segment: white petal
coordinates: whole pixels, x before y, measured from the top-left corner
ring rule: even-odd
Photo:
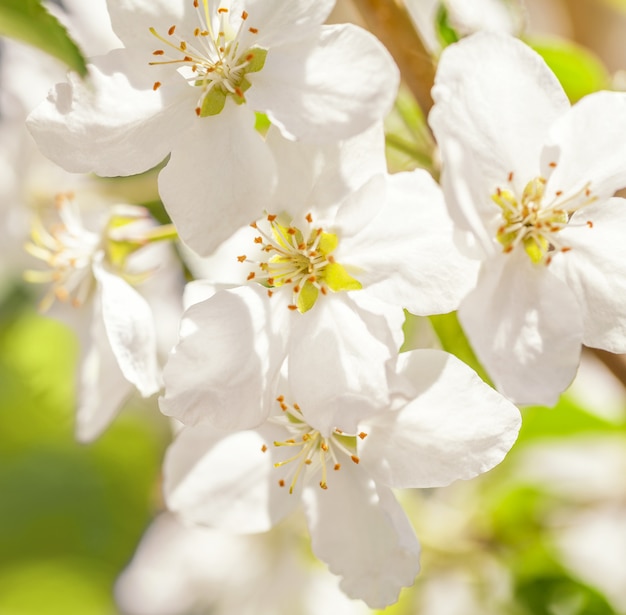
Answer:
[[[94,275],[97,279],[102,305],[102,315],[108,339],[119,366],[126,379],[137,387],[140,393],[146,398],[160,390],[160,377],[157,359],[157,346],[155,325],[150,306],[141,295],[120,277],[107,271],[100,265],[94,263]]]
[[[575,375],[579,359],[583,328],[579,305],[571,290],[543,265],[533,265],[525,252],[519,248],[510,254],[504,255],[483,267],[476,289],[469,294],[460,306],[459,318],[478,357],[500,391],[519,404],[537,404],[554,405],[560,393],[568,386]]]
[[[369,470],[378,482],[394,487],[435,487],[444,486],[458,479],[469,479],[490,469],[500,462],[514,443],[521,424],[520,414],[517,408],[485,383],[465,364],[451,355],[438,350],[416,350],[403,355],[406,362],[405,375],[415,386],[414,396],[400,411],[386,411],[371,417],[359,426],[368,436],[358,442],[361,465]]]
[[[139,64],[135,56],[122,49],[94,59],[90,65],[90,80],[84,81],[71,72],[68,83],[57,84],[46,100],[33,111],[28,119],[28,126],[43,154],[67,170],[73,172],[93,172],[105,176],[132,175],[154,167],[166,157],[179,135],[189,129],[192,121],[197,119],[193,110],[195,99],[189,97],[188,87],[183,83],[184,90],[170,90],[171,97],[164,101],[162,92],[154,92],[151,85],[157,78],[146,79],[144,63]],[[128,72],[140,68],[142,73]]]
[[[386,169],[384,131],[381,122],[368,130],[350,139],[320,145],[300,141],[296,142],[284,138],[277,129],[271,128],[267,137],[267,142],[277,162],[278,176],[277,190],[272,205],[274,212],[286,211],[296,218],[299,211],[303,217],[311,211],[320,210],[338,204],[346,195],[360,187],[373,176],[384,173]]]
[[[619,353],[626,352],[626,271],[626,200],[616,198],[584,209],[573,216],[569,224],[561,233],[559,239],[572,248],[569,252],[557,254],[549,267],[562,278],[580,303],[584,326],[583,342],[587,345]],[[587,221],[591,222],[593,227],[589,228]]]
[[[482,177],[482,171],[474,159],[471,150],[455,137],[450,136],[446,130],[438,133],[440,151],[444,162],[441,179],[441,186],[445,195],[445,201],[448,212],[455,225],[455,241],[462,253],[478,260],[494,256],[501,248],[495,245],[495,238],[502,219],[502,212],[494,203],[485,189],[489,182]]]
[[[626,186],[626,166],[623,162],[626,158],[626,94],[619,92],[597,92],[582,99],[554,124],[551,129],[542,160],[544,176],[550,178],[545,188],[548,194],[561,190],[565,196],[584,189],[589,181],[592,194],[604,199],[612,196],[615,191]],[[553,173],[549,176],[551,170],[549,162],[558,163]]]
[[[299,404],[308,422],[324,433],[329,433],[335,426],[349,433],[354,433],[359,420],[387,405],[389,400],[387,380],[387,363],[396,351],[395,341],[382,316],[362,310],[343,293],[332,296],[321,297],[312,309],[304,314],[295,313],[290,337],[289,360],[289,380],[294,401]]]
[[[479,264],[460,255],[453,242],[453,227],[445,208],[441,191],[429,174],[421,169],[410,173],[401,173],[388,176],[386,197],[368,193],[369,184],[354,197],[348,206],[355,217],[366,217],[360,212],[368,210],[362,204],[363,199],[375,199],[378,213],[360,233],[341,242],[336,255],[337,261],[350,269],[368,292],[379,298],[402,306],[417,315],[444,313],[457,309],[461,298],[474,286]]]
[[[313,553],[327,563],[331,572],[343,577],[340,586],[349,597],[362,599],[372,608],[381,609],[396,601],[402,587],[412,585],[419,570],[419,560],[420,548],[414,533],[402,509],[389,489],[373,483],[359,466],[344,464],[338,472],[334,472],[329,478],[328,489],[324,491],[315,485],[304,489],[303,496],[312,542]]]
[[[259,29],[258,34],[251,41],[262,47],[272,47],[296,40],[300,40],[325,21],[335,4],[335,0],[291,0],[287,3],[283,0],[246,0],[243,4],[249,15],[246,25]]]
[[[508,36],[482,32],[474,35],[446,48],[440,57],[433,95],[435,105],[428,119],[439,141],[440,132],[447,132],[468,147],[486,182],[483,190],[489,194],[497,186],[505,183],[510,172],[514,172],[513,184],[520,194],[527,182],[539,175],[540,153],[549,128],[554,120],[569,109],[569,102],[560,84],[540,56],[519,40]]]
[[[276,484],[272,441],[276,438],[276,429],[264,428],[258,431],[222,432],[210,426],[200,425],[184,429],[167,451],[164,467],[164,495],[169,509],[180,514],[189,521],[238,533],[246,533],[266,531],[295,508],[299,502],[299,498]],[[262,449],[263,445],[269,449],[265,454]]]
[[[149,28],[152,27],[161,34],[166,34],[171,25],[179,25],[183,19],[185,13],[189,14],[193,11],[190,3],[174,2],[170,0],[107,0],[108,9],[114,31],[127,47],[135,46],[138,42],[149,48],[157,49],[162,45],[150,32]]]
[[[107,337],[99,305],[94,303],[95,311],[90,332],[91,344],[85,354],[81,357],[80,368],[80,383],[76,421],[76,438],[81,442],[90,442],[99,437],[117,415],[123,403],[132,393],[133,387],[122,373]]]
[[[263,289],[255,285],[217,293],[206,301],[194,305],[185,313],[181,329],[186,335],[176,347],[164,369],[165,397],[160,399],[160,408],[164,414],[174,417],[188,425],[206,422],[224,429],[244,429],[260,425],[266,418],[270,405],[266,397],[274,395],[271,386],[283,361],[284,341],[272,328],[270,305]]]
[[[269,202],[275,179],[275,172],[273,159],[263,139],[254,129],[254,117],[251,111],[228,101],[220,115],[197,119],[195,127],[182,137],[173,151],[166,167],[159,175],[159,192],[182,240],[201,255],[207,255],[239,228],[259,218]]]
[[[268,54],[263,70],[248,77],[253,84],[246,96],[253,107],[266,112],[272,121],[286,137],[317,142],[335,141],[355,135],[382,119],[390,109],[396,96],[399,76],[397,68],[386,50],[374,36],[354,25],[322,26],[319,36],[313,36],[295,43],[274,48]]]

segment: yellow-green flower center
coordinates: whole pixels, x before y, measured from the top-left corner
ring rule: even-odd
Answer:
[[[555,251],[567,252],[572,248],[563,244],[558,235],[568,224],[574,212],[598,199],[592,195],[588,183],[575,194],[564,196],[562,191],[556,191],[552,196],[546,193],[547,180],[542,177],[536,177],[527,183],[520,197],[510,188],[497,188],[490,198],[501,208],[502,222],[497,231],[496,239],[503,247],[503,252],[509,253],[521,245],[533,264],[549,264]],[[513,173],[509,173],[509,183],[513,178]],[[557,166],[554,162],[550,166]]]
[[[297,404],[288,405],[282,395],[276,399],[281,409],[281,415],[272,417],[270,421],[283,427],[288,431],[290,437],[282,441],[274,441],[274,447],[294,447],[298,452],[292,456],[274,464],[275,469],[290,466],[290,472],[278,481],[279,487],[285,487],[289,481],[289,494],[293,493],[296,484],[306,467],[310,473],[321,471],[321,478],[319,484],[322,489],[327,489],[328,467],[332,467],[333,471],[338,471],[342,468],[339,459],[340,454],[346,456],[356,465],[361,461],[357,454],[357,438],[363,439],[367,437],[365,431],[355,435],[348,435],[335,428],[329,436],[323,436],[320,431],[308,425]],[[267,447],[263,446],[262,451],[266,453]]]
[[[291,225],[281,223],[276,215],[268,215],[266,219],[270,227],[267,233],[258,222],[251,225],[261,233],[254,239],[267,259],[256,263],[258,270],[250,273],[248,280],[256,280],[267,286],[269,295],[273,294],[273,289],[290,286],[292,293],[292,301],[288,308],[304,313],[311,309],[321,294],[326,295],[329,289],[334,292],[362,289],[361,283],[350,275],[343,266],[335,261],[333,254],[338,245],[339,240],[337,235],[314,226],[311,214],[306,217],[308,227],[304,231]],[[255,262],[244,256],[237,257],[240,262]]]
[[[260,71],[264,66],[267,50],[242,39],[258,34],[258,28],[247,27],[248,12],[242,11],[240,27],[235,33],[230,25],[228,8],[217,8],[218,31],[214,29],[208,5],[208,0],[202,0],[202,8],[198,0],[194,0],[193,4],[198,14],[198,26],[192,32],[190,37],[184,38],[177,33],[177,26],[173,25],[169,28],[166,36],[159,34],[152,26],[149,31],[160,41],[164,43],[164,47],[154,50],[153,55],[164,59],[151,61],[149,65],[173,65],[191,85],[201,89],[195,110],[197,115],[203,117],[219,114],[224,107],[227,98],[231,97],[237,104],[245,103],[245,92],[252,86],[246,74]],[[157,80],[152,88],[156,91],[161,87],[162,83]]]
[[[25,245],[26,252],[47,264],[48,270],[25,270],[24,277],[28,282],[50,284],[50,289],[39,306],[46,311],[55,300],[71,303],[75,307],[81,307],[89,296],[94,284],[93,265],[99,254],[106,262],[107,266],[131,284],[141,283],[151,274],[151,270],[130,273],[126,266],[129,257],[150,242],[173,238],[172,229],[169,225],[156,227],[145,208],[136,206],[111,206],[107,219],[98,232],[89,231],[83,224],[79,210],[71,193],[56,195],[53,209],[43,211],[33,219],[31,230],[31,241]]]

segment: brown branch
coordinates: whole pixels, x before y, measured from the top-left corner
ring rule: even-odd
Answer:
[[[429,111],[433,104],[430,91],[434,82],[435,66],[431,56],[425,48],[413,25],[405,8],[400,6],[393,0],[353,0],[354,4],[361,14],[368,29],[379,38],[389,51],[398,65],[404,82],[410,90],[425,114]]]
[[[621,382],[624,387],[626,387],[626,356],[612,353],[604,350],[593,348],[587,349],[606,366],[608,370]]]

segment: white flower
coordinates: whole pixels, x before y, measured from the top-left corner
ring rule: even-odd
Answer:
[[[281,140],[276,144],[269,135],[270,146],[282,148],[293,169],[306,167],[308,174],[287,173],[287,178],[300,177],[299,181],[280,181],[274,210],[224,243],[205,271],[210,282],[246,284],[256,290],[225,294],[191,308],[183,320],[184,335],[165,370],[166,394],[160,408],[188,425],[207,417],[226,428],[255,426],[269,411],[263,399],[269,383],[285,361],[290,365],[289,378],[308,379],[310,374],[320,374],[326,386],[313,388],[309,394],[323,397],[327,420],[332,423],[341,397],[343,420],[353,411],[360,416],[374,404],[387,404],[387,362],[394,358],[402,342],[403,307],[420,316],[456,310],[461,297],[472,287],[476,269],[473,263],[459,254],[452,243],[452,230],[438,186],[425,171],[361,179],[362,185],[346,196],[332,161],[349,168],[343,157],[350,152],[362,161],[364,152],[350,146],[339,158],[323,156],[319,148],[311,148]],[[252,408],[253,403],[239,404],[240,395],[253,395],[266,411],[251,415],[230,413],[231,405]],[[222,401],[203,411],[204,398],[189,392],[199,390]],[[247,335],[256,338],[254,354],[248,354]],[[322,375],[334,372],[347,374],[342,382]],[[355,399],[350,410],[346,405],[346,386]],[[231,321],[222,322],[221,313],[234,315]],[[345,181],[356,183],[357,173]]]
[[[308,555],[299,524],[285,524],[271,532],[254,535],[236,535],[210,528],[185,524],[171,514],[163,513],[149,526],[133,559],[116,583],[116,599],[125,614],[132,615],[186,615],[190,613],[220,615],[317,615],[321,612],[345,615],[368,615],[371,611],[362,603],[350,600],[337,588],[337,579],[315,563]]]
[[[429,119],[440,145],[445,168],[443,183],[451,215],[463,235],[468,252],[483,263],[478,284],[460,305],[459,317],[477,354],[500,390],[519,403],[553,404],[574,377],[582,343],[615,352],[626,352],[626,276],[622,264],[626,256],[626,208],[623,199],[610,198],[626,181],[626,97],[622,93],[601,92],[588,96],[572,107],[557,80],[540,57],[522,43],[509,37],[486,33],[474,35],[446,49],[441,58],[433,94],[436,103]]]
[[[204,255],[265,207],[275,181],[275,163],[260,135],[254,129],[254,111],[264,112],[286,137],[329,142],[357,134],[383,118],[396,96],[398,70],[380,43],[368,33],[352,25],[320,26],[332,8],[335,0],[219,0],[108,1],[114,31],[127,46],[92,61],[89,84],[70,76],[71,84],[61,84],[31,116],[29,124],[43,153],[71,171],[93,171],[102,175],[128,175],[149,169],[171,155],[160,177],[160,193],[183,240]]]
[[[353,422],[337,411],[334,425],[319,419],[327,414],[304,381],[277,377],[274,382],[274,411],[257,429],[231,432],[206,423],[183,429],[169,450],[165,464],[165,494],[168,507],[191,521],[238,532],[266,531],[294,509],[301,499],[307,518],[314,553],[329,565],[330,571],[342,577],[341,587],[350,597],[361,598],[372,608],[382,608],[396,600],[400,588],[411,584],[419,569],[419,546],[407,518],[392,493],[393,488],[432,487],[446,485],[455,480],[472,478],[499,463],[515,440],[520,423],[518,409],[481,381],[467,366],[450,355],[436,350],[419,350],[401,355],[391,377],[390,404],[381,404],[349,431],[344,427]],[[310,373],[307,379],[323,388],[330,377],[340,381],[350,376],[344,373]],[[355,404],[348,389],[344,398],[347,410]],[[231,413],[248,411],[239,405],[229,407]]]
[[[159,299],[152,297],[151,304],[133,287],[143,282],[169,259],[161,249],[166,246],[143,246],[151,237],[156,225],[142,207],[119,206],[96,210],[92,230],[85,226],[73,195],[57,195],[53,214],[44,211],[33,223],[31,241],[25,247],[31,255],[47,264],[49,269],[26,271],[25,276],[28,281],[49,285],[49,289],[41,304],[43,310],[49,309],[54,302],[70,303],[88,316],[83,318],[75,309],[69,321],[77,330],[86,329],[81,365],[77,420],[77,437],[82,441],[96,438],[115,416],[122,403],[136,389],[146,398],[160,390],[160,370],[157,359],[157,339],[153,308]],[[168,267],[164,265],[160,291],[181,284],[171,279]],[[157,248],[157,253],[145,254],[152,248]],[[168,325],[162,322],[160,328],[167,331]]]

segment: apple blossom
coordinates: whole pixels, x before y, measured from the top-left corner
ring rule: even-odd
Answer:
[[[446,214],[439,188],[424,170],[388,176],[382,174],[372,177],[346,196],[330,170],[329,161],[319,164],[320,151],[280,139],[277,146],[270,135],[267,142],[289,153],[283,157],[295,166],[315,159],[320,170],[296,182],[280,181],[274,211],[240,231],[224,244],[203,270],[211,283],[252,285],[256,291],[225,294],[190,308],[182,327],[194,331],[184,336],[165,369],[166,393],[160,409],[189,425],[207,416],[199,389],[222,400],[210,408],[209,415],[222,426],[245,428],[254,426],[254,418],[243,412],[236,416],[228,409],[233,405],[250,408],[260,404],[268,411],[262,393],[254,403],[240,403],[241,396],[256,395],[254,386],[242,387],[244,382],[270,382],[286,360],[290,365],[290,378],[306,378],[309,373],[346,373],[344,383],[329,377],[329,390],[312,387],[311,395],[323,394],[328,421],[338,409],[337,400],[341,395],[344,418],[352,412],[362,413],[374,403],[386,403],[387,362],[395,357],[402,342],[403,306],[419,316],[455,310],[462,295],[472,287],[476,269],[471,261],[461,256],[453,245],[451,223]],[[225,324],[218,317],[227,311],[242,318]],[[351,410],[345,403],[345,386],[351,390],[355,401]],[[245,336],[256,338],[254,354],[249,354]],[[339,390],[330,390],[335,382]]]
[[[537,54],[515,38],[482,32],[449,47],[442,55],[433,92],[435,104],[429,119],[440,146],[445,167],[443,185],[451,215],[463,237],[467,253],[482,263],[478,284],[461,303],[458,315],[478,356],[500,390],[519,403],[553,404],[574,377],[582,344],[617,352],[626,352],[626,306],[621,289],[626,289],[626,276],[621,265],[626,255],[622,238],[626,224],[626,208],[623,199],[609,198],[626,183],[626,95],[615,92],[600,92],[587,96],[572,107],[556,78]]]
[[[29,253],[46,264],[49,268],[25,271],[27,281],[46,284],[49,288],[40,306],[45,312],[56,301],[70,304],[75,308],[71,323],[89,330],[80,365],[80,388],[77,418],[77,437],[82,440],[90,440],[99,435],[116,414],[122,403],[135,388],[146,398],[160,390],[160,370],[157,359],[157,338],[152,307],[162,296],[151,297],[152,306],[134,287],[144,282],[159,269],[166,273],[160,291],[172,284],[179,285],[167,272],[171,267],[161,265],[169,259],[160,246],[146,245],[161,233],[144,208],[133,206],[119,206],[93,211],[93,230],[86,227],[72,194],[58,194],[53,212],[43,211],[33,222],[31,240],[25,247]],[[86,318],[77,316],[77,311],[87,314]],[[155,247],[157,253],[149,253]]]
[[[444,486],[455,480],[472,478],[499,463],[515,440],[521,419],[516,408],[483,382],[468,367],[452,356],[437,350],[417,350],[401,355],[390,376],[389,404],[380,404],[349,431],[341,412],[335,413],[336,424],[318,418],[328,415],[301,380],[286,378],[284,372],[273,381],[274,409],[257,429],[228,431],[207,423],[184,428],[166,455],[164,489],[168,507],[190,521],[237,532],[266,531],[296,508],[301,499],[307,518],[314,553],[329,565],[330,571],[342,577],[341,588],[351,597],[363,599],[370,607],[382,608],[396,600],[400,588],[411,584],[419,569],[419,546],[407,519],[390,489]],[[330,377],[342,381],[348,374],[310,373],[307,378],[323,388]],[[346,388],[346,408],[355,404]],[[250,410],[232,405],[230,412],[246,412]]]
[[[108,5],[114,30],[127,47],[92,60],[88,84],[70,74],[70,84],[60,84],[31,116],[28,124],[44,154],[71,171],[94,171],[101,175],[126,175],[145,171],[171,156],[160,176],[159,191],[183,241],[200,253],[206,254],[267,205],[275,182],[276,164],[260,134],[254,130],[254,111],[264,112],[287,138],[329,142],[351,136],[368,128],[389,110],[396,94],[398,79],[397,69],[383,46],[370,34],[352,25],[321,26],[334,4],[334,0],[293,0],[287,4],[277,0],[186,0],[162,0],[158,2],[109,0]],[[220,185],[219,195],[211,190]]]

